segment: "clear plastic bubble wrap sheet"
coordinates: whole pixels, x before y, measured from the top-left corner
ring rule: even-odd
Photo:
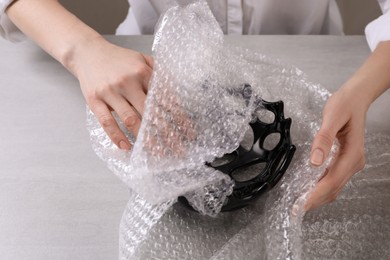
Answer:
[[[303,204],[329,162],[322,167],[314,168],[308,163],[311,141],[319,128],[322,108],[330,93],[320,86],[307,81],[303,73],[295,68],[285,66],[260,54],[228,45],[224,42],[223,35],[205,1],[181,1],[169,9],[161,19],[155,37],[153,52],[155,63],[139,134],[136,139],[118,122],[133,143],[132,152],[118,150],[105,133],[92,113],[87,109],[87,125],[95,152],[130,189],[130,198],[120,223],[120,259],[386,259],[390,254],[390,176],[389,136],[372,136],[367,139],[368,163],[364,171],[356,175],[347,186],[339,199],[331,205],[304,215]],[[204,164],[235,150],[243,139],[254,116],[259,117],[266,116],[265,109],[256,105],[260,98],[269,101],[283,100],[285,104],[285,114],[293,120],[291,132],[297,151],[287,172],[277,186],[251,206],[231,212],[219,213],[226,198],[232,191],[234,183],[228,176],[209,167]],[[176,201],[179,196],[185,196],[197,212],[189,210]],[[244,84],[251,84],[251,91],[243,91]],[[334,146],[333,153],[338,151]]]

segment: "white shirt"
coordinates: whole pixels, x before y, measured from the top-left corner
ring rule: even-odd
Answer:
[[[335,0],[292,0],[288,1],[284,0],[207,0],[208,3],[215,17],[225,34],[343,34],[342,20]],[[155,25],[162,13],[170,6],[175,4],[176,0],[129,0],[130,8],[128,15],[124,22],[118,27],[117,34],[153,34]]]
[[[207,0],[212,11],[215,17],[225,34],[342,34],[342,23],[339,11],[335,0],[292,0],[288,1],[284,0]],[[153,34],[155,25],[161,14],[175,2],[175,0],[128,0],[131,6],[125,21],[118,27],[117,34],[133,35],[136,34]],[[367,40],[371,49],[374,50],[378,43],[382,41],[390,40],[390,0],[378,0],[384,15],[373,21],[367,26],[365,31]],[[13,0],[0,0],[0,35],[5,38],[14,41],[20,40],[22,34],[9,19],[5,13],[5,9]]]

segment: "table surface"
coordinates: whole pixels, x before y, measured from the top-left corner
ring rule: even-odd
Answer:
[[[118,233],[120,219],[128,198],[127,188],[106,167],[92,151],[85,125],[85,103],[79,88],[78,81],[58,63],[29,41],[15,44],[0,40],[0,109],[1,113],[0,138],[0,259],[118,259]],[[335,90],[354,73],[370,53],[363,36],[227,36],[226,40],[231,43],[257,51],[278,59],[287,64],[296,66],[305,72],[310,81],[318,82],[331,91]],[[390,135],[389,105],[390,93],[386,92],[374,103],[369,112],[367,120],[367,131],[372,132],[382,132]],[[109,40],[117,44],[150,54],[153,38],[149,36],[107,36]]]

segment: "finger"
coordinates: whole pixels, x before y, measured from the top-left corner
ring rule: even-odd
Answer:
[[[336,199],[338,192],[339,189],[334,187],[336,181],[331,179],[329,173],[333,170],[329,170],[328,174],[325,175],[317,184],[315,188],[312,192],[304,207],[306,211],[314,209],[326,204],[327,203],[331,202]]]
[[[310,161],[312,165],[318,166],[322,165],[325,160],[328,156],[333,145],[335,139],[338,132],[343,126],[346,123],[336,115],[335,116],[333,110],[329,113],[324,112],[323,121],[320,129],[316,135],[313,141],[310,156]],[[336,118],[338,120],[333,120]]]
[[[132,109],[139,117],[139,119],[142,119],[144,111],[145,102],[146,98],[146,95],[141,88],[124,88],[122,92],[124,98],[131,104],[133,108]]]
[[[132,106],[124,97],[118,96],[111,96],[111,97],[107,99],[107,101],[113,109],[118,115],[120,119],[128,130],[131,133],[135,136],[139,135],[138,134],[139,129],[141,121],[141,119],[137,111]]]
[[[158,124],[155,125],[153,131],[154,135],[145,138],[145,142],[144,147],[155,156],[163,158],[163,157],[172,156],[179,158],[184,155],[186,145],[191,139],[193,135],[190,130],[194,129],[193,123],[190,120],[186,114],[173,97],[173,95],[168,95],[167,98],[160,100],[155,110],[151,111],[151,116]],[[164,151],[160,151],[155,144],[159,144],[160,146],[164,147]]]
[[[327,167],[325,171],[318,181],[319,182],[326,176],[328,175],[329,171],[329,170]]]
[[[313,141],[313,142],[310,155],[310,161],[312,165],[318,166],[322,165],[325,160],[329,154],[332,146],[334,142],[336,134],[328,129],[321,128],[320,130],[315,137]]]
[[[149,55],[143,54],[143,56],[147,65],[151,68],[153,69],[154,65],[154,61],[153,57]]]
[[[149,84],[152,76],[152,72],[153,72],[152,68],[148,67],[145,68],[146,71],[141,80],[142,84],[142,88],[145,94],[147,94],[147,93],[149,89]]]
[[[124,150],[128,150],[132,147],[129,141],[124,134],[120,129],[115,119],[112,114],[107,105],[102,102],[100,102],[91,107],[91,109],[97,118],[104,130],[115,145]]]
[[[166,114],[166,120],[170,121],[169,126],[175,130],[180,137],[182,143],[187,141],[191,141],[195,140],[196,136],[195,128],[193,120],[189,116],[182,105],[180,103],[176,95],[171,93],[167,93],[167,97],[163,99],[159,105],[164,114]]]
[[[153,71],[153,59],[149,56],[143,55],[145,62],[146,63],[142,66],[139,66],[136,73],[138,75],[138,79],[142,84],[142,88],[145,94],[148,92],[148,89],[150,81]]]
[[[331,167],[324,175],[317,184],[314,190],[310,196],[305,206],[305,210],[317,208],[323,205],[334,201],[341,190],[352,176],[358,171],[364,167],[365,160],[364,159],[364,154],[362,155],[359,151],[360,149],[355,145],[351,145],[341,152]]]

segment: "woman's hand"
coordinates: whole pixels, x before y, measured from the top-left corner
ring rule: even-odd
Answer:
[[[340,144],[339,150],[333,163],[326,171],[321,179],[316,186],[305,205],[306,210],[314,209],[334,200],[345,185],[352,176],[363,168],[365,164],[364,147],[365,120],[367,111],[372,102],[390,87],[390,41],[386,41],[378,44],[374,51],[354,75],[336,92],[332,96],[328,101],[323,111],[323,120],[321,128],[313,141],[310,159],[312,164],[316,166],[322,165],[328,156],[333,143],[337,137]]]
[[[17,27],[37,43],[47,52],[61,63],[77,77],[80,83],[82,91],[88,104],[99,120],[104,129],[115,144],[122,149],[130,149],[130,143],[120,130],[111,113],[113,109],[130,131],[135,135],[137,134],[143,110],[148,83],[152,73],[153,62],[152,58],[137,52],[116,46],[108,42],[100,35],[69,12],[56,0],[19,0],[13,2],[7,9],[7,14]]]
[[[318,166],[322,164],[328,156],[336,137],[340,145],[334,161],[317,184],[314,190],[306,203],[305,208],[307,210],[313,209],[335,200],[342,189],[348,181],[354,174],[363,169],[365,164],[364,145],[365,121],[368,105],[360,95],[347,87],[345,87],[334,93],[328,101],[323,111],[323,120],[322,125],[313,142],[310,161],[313,165]]]
[[[111,44],[102,38],[98,38],[84,46],[78,46],[68,63],[67,67],[78,79],[83,93],[87,103],[112,141],[120,148],[127,150],[131,148],[129,141],[119,127],[111,113],[112,110],[116,112],[120,119],[131,133],[135,136],[137,135],[144,109],[144,104],[153,67],[153,59],[149,56]]]

